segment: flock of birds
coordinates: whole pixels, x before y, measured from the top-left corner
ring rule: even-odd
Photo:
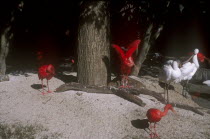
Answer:
[[[163,67],[162,71],[159,76],[159,80],[163,81],[166,83],[164,91],[164,94],[168,93],[167,94],[167,103],[164,108],[163,112],[157,109],[153,108],[152,108],[148,110],[146,115],[150,124],[150,137],[153,138],[159,138],[158,134],[156,132],[156,123],[160,121],[162,117],[166,115],[168,112],[168,110],[170,110],[175,113],[175,112],[171,104],[169,104],[169,98],[168,91],[169,85],[173,82],[177,83],[183,81],[185,81],[185,87],[192,78],[195,73],[199,67],[199,65],[198,58],[202,63],[206,57],[199,53],[199,49],[195,49],[193,54],[187,61],[182,64],[179,60],[168,60],[164,66]],[[129,87],[128,82],[128,75],[130,74],[131,70],[131,68],[136,65],[135,64],[133,60],[132,55],[137,49],[141,41],[139,40],[134,40],[127,48],[127,50],[123,50],[120,46],[114,44],[112,45],[118,53],[121,60],[121,75],[122,73],[121,84],[123,85],[119,86],[124,88]],[[50,91],[48,81],[49,80],[55,75],[55,69],[53,65],[51,64],[47,64],[49,65],[41,65],[38,71],[38,76],[42,83],[42,94],[50,93],[53,91]],[[48,89],[46,93],[44,90],[43,79],[47,79],[47,85]],[[210,80],[204,82],[204,84],[206,84],[210,86]],[[42,56],[38,56],[38,60],[42,60]],[[184,96],[185,96],[184,92],[182,92]],[[192,62],[189,61],[192,59]],[[152,123],[154,123],[153,127]]]
[[[203,62],[206,58],[201,52],[200,54],[198,49],[195,49],[194,52],[190,58],[186,61],[182,63],[178,60],[168,60],[164,66],[163,66],[162,70],[159,75],[159,80],[165,82],[164,95],[164,97],[167,103],[162,113],[159,109],[152,108],[148,110],[146,115],[149,121],[150,125],[150,132],[151,130],[150,136],[152,138],[159,138],[159,137],[156,132],[156,123],[160,121],[162,117],[166,115],[168,111],[169,110],[170,110],[175,113],[175,112],[171,104],[169,104],[169,96],[168,92],[170,84],[173,82],[177,83],[182,82],[184,82],[182,93],[183,96],[187,97],[188,88],[188,84],[200,66],[198,61]],[[118,53],[121,60],[121,72],[122,76],[121,81],[121,87],[125,88],[128,87],[128,75],[130,74],[131,70],[131,68],[136,65],[135,64],[133,60],[132,55],[136,50],[141,41],[139,40],[135,40],[124,50],[119,46],[115,44],[112,45]],[[210,86],[210,80],[208,80],[203,82],[203,84]],[[154,123],[154,126],[152,126],[152,123]],[[153,129],[155,130],[153,132],[152,129]]]
[[[178,60],[168,60],[165,65],[164,65],[162,70],[159,75],[159,80],[165,82],[164,97],[167,93],[167,103],[169,103],[168,87],[169,87],[172,82],[178,83],[180,82],[184,82],[183,88],[182,95],[186,97],[187,95],[188,87],[188,83],[192,78],[198,69],[200,65],[199,66],[199,61],[204,63],[205,57],[201,52],[200,54],[198,49],[195,49],[194,52],[190,58],[186,61],[181,64],[182,63]],[[205,81],[202,83],[206,84],[210,83],[209,79],[208,81]],[[191,58],[193,60],[190,62]]]

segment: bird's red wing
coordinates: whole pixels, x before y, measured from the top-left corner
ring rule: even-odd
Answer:
[[[128,50],[125,55],[125,57],[128,57],[132,56],[132,55],[136,50],[137,49],[139,44],[140,44],[141,40],[137,40],[133,41],[130,45],[129,43]]]
[[[120,56],[121,59],[124,59],[125,55],[124,52],[120,47],[120,46],[114,44],[112,45],[114,49],[115,47],[115,49]]]
[[[159,122],[161,119],[161,111],[157,109],[152,108],[148,110],[146,115],[150,123],[151,122]]]
[[[38,71],[38,73],[39,79],[43,79],[46,78],[47,74],[46,72],[47,66],[48,65],[44,65],[40,67]]]

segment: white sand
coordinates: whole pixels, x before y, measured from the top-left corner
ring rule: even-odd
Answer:
[[[10,81],[4,82],[0,82],[0,123],[12,124],[15,123],[20,123],[24,125],[31,124],[40,124],[49,130],[38,133],[36,138],[41,138],[43,134],[48,134],[58,133],[60,138],[67,139],[133,139],[138,138],[140,139],[149,138],[149,134],[142,129],[138,129],[132,126],[131,121],[134,120],[146,118],[146,113],[149,108],[157,108],[161,109],[165,106],[150,96],[142,95],[140,96],[147,105],[145,107],[141,107],[128,101],[111,94],[96,94],[74,91],[68,91],[61,93],[53,93],[42,96],[40,91],[32,88],[31,85],[36,84],[40,84],[41,82],[36,74],[29,74],[29,77],[21,76],[10,76]],[[210,115],[206,113],[203,117],[190,111],[175,108],[178,114],[174,115],[171,111],[157,124],[157,131],[161,138],[162,139],[210,139]],[[64,83],[60,80],[53,77],[49,82],[50,86],[53,90]],[[150,84],[150,89],[154,88],[158,88],[156,84]],[[144,78],[145,82],[150,80]],[[151,98],[156,101],[150,100]]]

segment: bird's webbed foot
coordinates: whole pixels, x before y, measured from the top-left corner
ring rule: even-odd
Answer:
[[[48,94],[45,92],[40,93],[43,95]]]
[[[48,90],[47,93],[52,93],[52,91],[50,90]]]

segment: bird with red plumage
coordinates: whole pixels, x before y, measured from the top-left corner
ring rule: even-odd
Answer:
[[[121,76],[122,74],[121,82],[122,86],[120,87],[129,87],[128,84],[128,76],[130,73],[132,68],[135,64],[133,60],[133,57],[132,56],[134,52],[135,52],[138,47],[139,43],[140,45],[141,40],[138,39],[138,40],[133,41],[132,43],[128,45],[127,49],[129,50],[125,51],[119,46],[115,44],[112,45],[115,49],[119,55],[121,62]]]
[[[169,109],[170,110],[175,113],[175,112],[171,104],[167,104],[164,108],[164,111],[163,112],[158,109],[152,108],[151,108],[148,110],[146,115],[150,123],[151,132],[150,136],[151,138],[158,137],[159,137],[157,133],[156,132],[156,123],[160,121],[162,118],[163,117],[166,115],[167,115]],[[152,129],[153,128],[154,128],[154,132],[152,132]],[[154,125],[152,128],[152,124],[153,122],[154,124]]]
[[[39,79],[41,79],[42,84],[42,88],[43,92],[42,93],[43,95],[46,94],[44,91],[43,79],[46,79],[47,81],[47,85],[48,89],[47,93],[51,93],[53,91],[50,91],[48,81],[49,80],[55,75],[55,69],[53,65],[51,64],[47,65],[44,65],[40,67],[38,71],[38,75]]]

